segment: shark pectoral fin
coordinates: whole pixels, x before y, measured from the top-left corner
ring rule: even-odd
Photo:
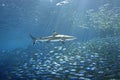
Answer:
[[[50,39],[48,39],[47,42],[48,43],[52,40]]]
[[[65,39],[62,39],[61,42],[63,45],[65,43]]]

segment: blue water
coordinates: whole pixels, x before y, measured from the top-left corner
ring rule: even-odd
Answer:
[[[0,80],[119,80],[120,78],[120,22],[119,18],[120,18],[120,0],[99,0],[101,1],[93,0],[0,0]],[[47,42],[37,42],[33,47],[33,41],[30,36],[30,34],[38,39],[41,37],[51,36],[55,30],[59,34],[67,35],[76,37],[77,39],[70,41],[65,40],[64,43],[62,41],[54,42],[51,41]]]

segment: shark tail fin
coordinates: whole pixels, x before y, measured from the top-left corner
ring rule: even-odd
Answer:
[[[36,38],[30,34],[30,36],[33,41],[33,45],[35,45],[37,41],[37,38]]]

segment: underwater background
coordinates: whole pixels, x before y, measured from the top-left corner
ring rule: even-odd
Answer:
[[[0,80],[120,80],[120,0],[0,0]],[[63,44],[60,42],[48,42],[50,43],[45,42],[37,43],[33,46],[33,42],[29,35],[31,34],[38,38],[52,35],[54,30],[55,31],[60,34],[75,36],[78,39],[71,41],[67,41]]]

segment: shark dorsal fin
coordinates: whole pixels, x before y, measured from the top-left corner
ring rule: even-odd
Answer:
[[[53,33],[53,37],[54,37],[59,34],[55,31]]]

